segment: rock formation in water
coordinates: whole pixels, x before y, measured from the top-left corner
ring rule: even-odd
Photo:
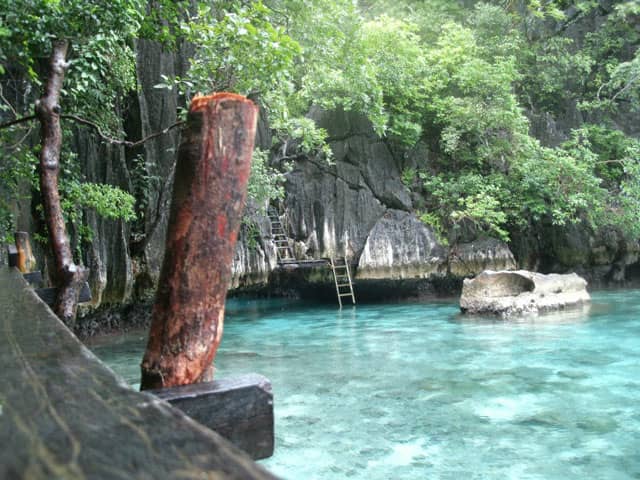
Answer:
[[[523,270],[511,271],[491,271],[487,270],[474,278],[464,280],[460,302],[460,308],[464,313],[475,314],[489,314],[498,315],[504,318],[526,314],[536,314],[580,305],[590,301],[590,296],[586,289],[587,281],[574,273],[568,274],[542,274]]]

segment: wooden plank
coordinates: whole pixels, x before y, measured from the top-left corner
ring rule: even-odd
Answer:
[[[98,360],[36,296],[17,271],[0,267],[0,303],[4,311],[0,318],[0,329],[3,339],[0,343],[0,396],[1,404],[0,427],[0,479],[60,480],[97,479],[103,480],[144,479],[267,480],[276,478],[256,464],[243,452],[212,431],[200,425],[164,401],[152,395],[135,391]]]
[[[25,273],[24,272],[23,277],[30,285],[38,287],[42,285],[43,283],[43,279],[41,271],[32,271],[34,272]]]
[[[16,268],[18,264],[18,253],[17,249],[15,245],[9,244],[11,245],[7,245],[8,263],[9,267]]]
[[[54,305],[58,289],[59,288],[53,287],[46,288],[39,288],[35,289],[36,294],[48,305],[51,307]],[[80,303],[85,303],[91,301],[91,297],[92,299],[90,288],[87,282],[84,282],[81,289],[78,301]]]
[[[194,384],[149,391],[159,397],[168,401],[195,420],[215,431],[255,459],[267,458],[273,455],[274,439],[273,395],[270,381],[266,377],[256,374],[247,374],[241,376]]]

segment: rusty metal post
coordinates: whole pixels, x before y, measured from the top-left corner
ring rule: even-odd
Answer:
[[[213,375],[213,361],[222,336],[225,300],[231,277],[232,262],[246,196],[246,189],[254,143],[258,108],[249,100],[239,95],[220,93],[209,96],[197,97],[192,101],[186,126],[178,155],[164,261],[152,315],[152,321],[148,343],[141,367],[141,389],[161,388],[210,380]]]

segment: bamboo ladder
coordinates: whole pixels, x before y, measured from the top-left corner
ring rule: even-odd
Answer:
[[[355,305],[356,303],[355,297],[353,289],[353,284],[346,256],[342,258],[343,264],[337,263],[331,256],[329,259],[334,278],[338,300],[340,308],[343,306],[342,301],[342,297],[350,297],[353,304]]]
[[[276,247],[278,262],[283,262],[292,261],[295,259],[291,248],[289,245],[289,240],[284,226],[277,211],[273,207],[269,207],[268,214],[271,224],[271,229],[272,237]]]

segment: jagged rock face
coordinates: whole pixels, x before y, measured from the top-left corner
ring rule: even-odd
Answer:
[[[357,279],[392,279],[425,278],[446,273],[446,250],[437,241],[433,231],[421,222],[412,214],[396,210],[389,210],[375,225],[368,237],[358,264],[357,273]]]
[[[590,301],[590,296],[586,289],[587,281],[574,273],[568,274],[552,274],[546,275],[528,271],[520,270],[518,271],[486,271],[474,278],[464,280],[460,304],[461,310],[466,313],[475,314],[494,314],[505,318],[525,314],[535,314],[580,305]]]
[[[304,243],[306,247],[305,256],[316,258],[334,256],[356,257],[363,248],[370,230],[385,210],[384,206],[365,188],[358,183],[358,167],[345,168],[341,165],[326,167],[311,161],[298,162],[294,171],[289,174],[286,189],[287,193],[286,204],[289,235],[296,240]]]
[[[230,288],[233,289],[250,287],[254,285],[263,285],[267,283],[271,272],[277,265],[277,256],[274,244],[271,240],[271,227],[268,219],[261,215],[253,214],[245,218],[241,227],[232,266],[232,278]]]
[[[485,238],[469,243],[459,244],[451,248],[449,255],[449,273],[456,277],[468,277],[476,275],[485,270],[514,270],[518,267],[516,261],[511,251],[505,243],[493,238]]]
[[[287,213],[290,235],[307,246],[307,255],[312,257],[341,256],[356,258],[360,255],[371,230],[388,208],[410,209],[411,203],[408,191],[401,183],[401,166],[395,160],[389,148],[374,132],[370,123],[360,115],[338,111],[330,112],[315,110],[312,115],[320,127],[325,128],[329,135],[329,143],[334,153],[333,165],[315,158],[303,158],[298,160],[287,177],[285,206]]]
[[[367,281],[471,276],[485,269],[508,270],[516,268],[514,256],[504,243],[488,239],[459,244],[449,250],[437,244],[433,232],[409,213],[413,208],[411,195],[401,182],[403,168],[424,168],[428,163],[428,146],[422,145],[411,152],[397,153],[374,132],[369,120],[356,112],[314,110],[309,114],[329,135],[329,143],[334,153],[333,163],[310,157],[297,158],[287,178],[283,217],[298,258],[347,257],[358,264],[357,277]],[[88,180],[115,184],[144,198],[144,224],[134,229],[121,223],[101,219],[87,211],[88,224],[95,231],[95,241],[85,247],[85,262],[91,270],[91,282],[95,307],[101,303],[121,303],[153,295],[163,257],[175,156],[180,134],[177,129],[134,150],[102,146],[90,135],[81,132],[76,137],[76,147]],[[566,271],[576,265],[590,276],[620,281],[638,261],[639,245],[611,237],[584,238],[585,228],[564,229],[527,243],[532,259],[524,262],[546,271]],[[124,121],[128,138],[137,139],[161,130],[175,122],[178,99],[176,92],[154,88],[162,79],[161,75],[184,75],[190,55],[186,46],[177,52],[168,52],[156,43],[142,40],[137,43],[139,90]],[[253,227],[243,227],[234,258],[232,288],[245,288],[270,283],[277,259],[268,218],[253,215]],[[256,144],[265,150],[271,147],[270,130],[263,118],[259,123]],[[550,143],[556,143],[566,132],[569,120],[557,123],[550,117],[544,121],[554,129]],[[152,182],[144,191],[130,179],[139,177],[139,168]],[[517,248],[517,258],[525,260],[524,248]],[[310,282],[327,280],[309,277]],[[556,257],[552,264],[548,255]],[[143,162],[134,161],[140,155]]]
[[[123,222],[104,219],[95,214],[91,209],[85,212],[87,224],[93,233],[94,241],[83,243],[84,262],[89,268],[89,280],[92,292],[92,305],[118,302],[129,299],[132,292],[134,277],[128,247],[130,227]],[[82,161],[83,173],[88,181],[116,185],[126,191],[130,191],[131,187],[123,149],[98,143],[94,137],[85,131],[78,131],[74,138],[74,147]]]
[[[640,250],[640,242],[628,239],[618,230],[610,228],[604,228],[595,232],[585,224],[576,224],[561,227],[550,225],[544,228],[537,239],[529,239],[534,244],[528,248],[537,251],[538,260],[535,264],[536,269],[544,273],[551,272],[564,272],[575,271],[589,280],[593,284],[602,284],[621,283],[634,278],[633,272],[638,266]],[[525,256],[518,248],[515,252]],[[522,261],[521,266],[528,265]]]

